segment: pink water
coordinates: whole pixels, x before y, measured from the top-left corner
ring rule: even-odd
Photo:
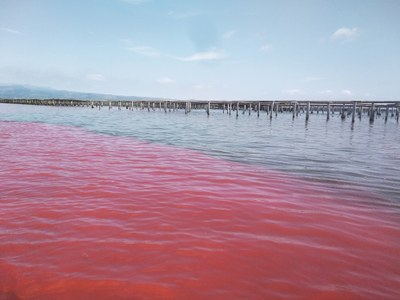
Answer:
[[[100,135],[76,128],[30,123],[0,122],[0,299],[281,299],[400,299],[400,212],[372,192],[361,188],[341,189],[340,185],[310,182],[259,167],[226,161],[185,149],[152,144],[130,138]]]

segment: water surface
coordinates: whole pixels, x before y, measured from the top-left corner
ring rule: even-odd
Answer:
[[[291,116],[281,115],[271,121],[266,117],[241,115],[236,119],[215,111],[208,119],[203,111],[192,114],[117,110],[0,105],[0,112],[0,221],[0,299],[316,299],[399,299],[400,281],[400,221],[398,173],[398,124],[392,119],[386,125],[380,119],[371,127],[366,120],[357,121],[352,130],[350,122],[333,119],[326,124],[323,116],[313,114],[307,127],[302,119],[291,120]]]

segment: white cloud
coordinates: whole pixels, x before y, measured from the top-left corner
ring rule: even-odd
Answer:
[[[325,95],[329,95],[333,93],[333,91],[328,89],[327,90],[323,90],[319,92],[318,93],[318,94]]]
[[[120,42],[125,44],[132,45],[133,43],[131,39],[127,38],[122,38],[118,39]]]
[[[198,84],[194,86],[194,89],[199,90],[207,90],[213,88],[213,85],[207,84],[209,85]]]
[[[202,12],[198,11],[179,12],[174,11],[169,11],[168,14],[168,16],[173,18],[180,19],[185,19],[194,17],[198,16],[202,14]]]
[[[291,95],[297,95],[302,93],[300,89],[294,88],[296,89],[290,89],[285,91],[286,94]]]
[[[235,30],[232,30],[228,31],[223,34],[223,38],[226,40],[228,40],[232,38],[236,33],[236,31]]]
[[[352,96],[354,94],[349,90],[345,89],[344,91],[343,89],[341,93],[344,95],[348,96]]]
[[[86,79],[93,81],[104,81],[105,79],[105,77],[103,75],[95,73],[91,73],[93,74],[88,74],[86,75]]]
[[[6,32],[6,33],[18,35],[22,35],[22,33],[20,31],[8,28],[2,27],[1,29],[0,27],[0,31]]]
[[[343,28],[340,28],[333,33],[331,37],[332,40],[351,40],[357,38],[359,35],[359,30],[357,27],[349,28],[341,27]]]
[[[193,62],[200,61],[209,61],[220,60],[226,58],[227,54],[224,50],[209,50],[211,51],[199,52],[195,53],[192,55],[185,57],[172,57],[174,58],[181,61]]]
[[[304,81],[309,82],[318,81],[322,80],[322,78],[317,76],[309,76],[305,78]]]
[[[132,47],[128,48],[129,50],[137,53],[143,55],[153,57],[159,57],[161,54],[158,50],[152,47],[148,46],[134,46],[136,47]]]
[[[149,0],[121,0],[121,1],[131,4],[137,5],[145,3],[151,1]]]
[[[165,85],[174,84],[175,82],[175,80],[171,78],[167,77],[164,77],[160,78],[156,81],[160,84]]]
[[[262,45],[259,49],[259,51],[263,52],[267,52],[271,50],[272,49],[272,45],[266,44]]]

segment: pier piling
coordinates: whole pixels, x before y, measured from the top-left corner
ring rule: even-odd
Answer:
[[[183,109],[186,115],[191,111],[193,103],[193,109],[205,109],[208,117],[210,116],[211,108],[218,110],[222,110],[222,113],[231,116],[232,112],[236,110],[236,118],[238,118],[240,110],[244,114],[248,111],[249,117],[253,112],[259,117],[261,111],[265,111],[268,118],[278,117],[278,114],[291,114],[291,118],[294,119],[301,113],[305,113],[306,122],[310,119],[310,114],[322,112],[323,115],[326,110],[326,119],[328,122],[335,113],[335,111],[339,113],[340,118],[344,121],[351,116],[351,124],[355,123],[356,116],[361,120],[363,115],[368,115],[370,124],[380,119],[388,124],[390,117],[399,122],[400,106],[400,101],[375,102],[373,101],[290,101],[260,100],[254,101],[249,100],[245,101],[213,101],[209,100],[189,101],[167,100],[123,100],[107,100],[103,101],[99,100],[49,99],[0,99],[0,103],[22,104],[29,105],[41,105],[62,107],[66,106],[75,107],[86,107],[90,108],[108,106],[109,110],[116,106],[121,111],[122,106],[129,110],[133,110],[135,106],[137,110],[143,110],[147,109],[148,112],[155,111],[156,107],[167,112],[177,112]]]
[[[375,103],[372,103],[370,108],[369,117],[370,117],[369,120],[370,123],[373,123],[375,118]]]
[[[309,119],[310,109],[310,101],[308,101],[307,104],[306,115],[306,119],[305,119],[307,123]]]

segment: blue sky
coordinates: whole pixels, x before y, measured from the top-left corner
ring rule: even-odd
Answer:
[[[16,83],[79,91],[185,99],[315,99],[400,100],[400,1],[371,0],[355,1],[325,1],[211,0],[192,1],[153,0],[0,0],[0,84]]]

